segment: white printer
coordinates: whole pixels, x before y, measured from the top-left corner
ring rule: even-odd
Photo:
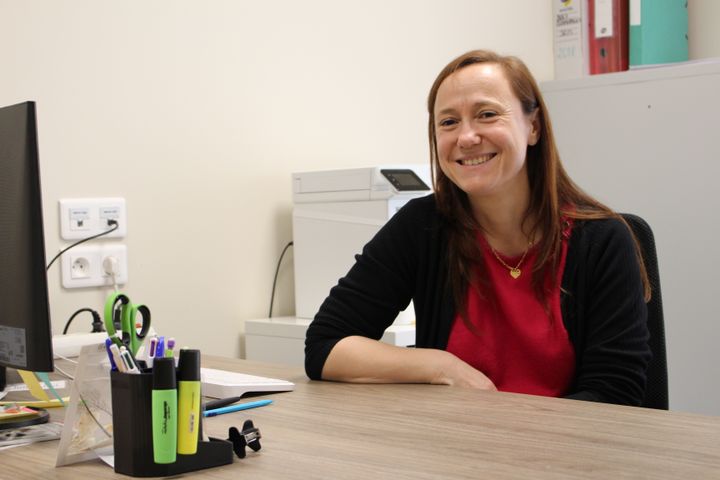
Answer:
[[[428,165],[386,165],[377,167],[293,173],[293,230],[296,316],[252,319],[245,320],[245,350],[247,359],[300,366],[304,365],[304,343],[307,327],[331,289],[355,262],[355,256],[395,212],[411,199],[429,194],[432,184]],[[415,344],[414,309],[412,303],[383,334],[382,341],[391,345],[406,347]]]
[[[402,165],[386,165],[362,168],[293,173],[293,232],[296,317],[309,319],[313,318],[332,287],[346,274],[355,261],[355,257],[391,216],[410,200],[431,193],[431,176],[429,165],[406,164]],[[396,318],[395,324],[414,323],[412,304]]]

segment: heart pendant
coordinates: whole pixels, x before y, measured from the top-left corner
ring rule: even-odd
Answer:
[[[521,274],[521,270],[517,268],[514,268],[509,271],[510,275],[513,279],[517,279]]]

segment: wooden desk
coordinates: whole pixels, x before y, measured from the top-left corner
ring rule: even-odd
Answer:
[[[250,417],[263,432],[262,450],[227,466],[186,474],[182,477],[227,479],[431,479],[526,478],[539,479],[613,478],[692,479],[720,478],[720,418],[512,394],[482,392],[441,386],[419,385],[359,385],[309,381],[299,368],[206,357],[203,365],[287,379],[296,383],[296,391],[267,396],[275,400],[271,406],[206,419],[204,426],[210,435],[226,438],[228,426],[239,426]],[[0,451],[0,479],[42,478],[47,479],[122,478],[98,460],[55,469],[57,441]]]

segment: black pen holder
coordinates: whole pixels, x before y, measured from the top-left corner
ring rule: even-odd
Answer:
[[[153,454],[151,402],[152,396],[152,373],[131,374],[111,371],[111,382],[113,422],[114,472],[136,477],[168,476],[232,463],[234,454],[231,442],[221,440],[199,441],[196,455],[177,455],[176,462],[169,464],[155,464]]]

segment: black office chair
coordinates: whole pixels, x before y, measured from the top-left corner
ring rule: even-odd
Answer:
[[[633,231],[640,245],[652,292],[652,298],[647,305],[648,313],[647,323],[650,334],[649,343],[653,356],[647,371],[647,385],[644,399],[641,406],[649,408],[668,410],[669,406],[668,383],[665,332],[659,273],[654,237],[651,228],[641,217],[630,214],[621,214]]]

